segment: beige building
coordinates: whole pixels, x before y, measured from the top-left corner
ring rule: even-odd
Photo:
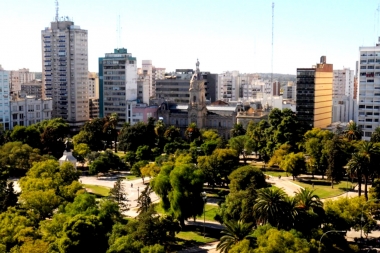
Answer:
[[[10,71],[10,84],[11,92],[17,92],[21,90],[21,85],[25,83],[32,82],[30,81],[35,80],[35,73],[31,72],[29,72],[29,69],[24,68],[16,71]]]
[[[40,80],[34,80],[29,82],[21,84],[21,90],[19,94],[23,97],[28,96],[33,96],[37,99],[41,99],[42,97],[42,81]]]
[[[326,64],[326,57],[322,56],[319,63],[311,68],[297,68],[297,98],[296,111],[299,120],[305,123],[308,127],[325,128],[332,123],[332,102],[333,80],[333,64]]]
[[[88,94],[89,98],[99,98],[99,81],[98,74],[95,72],[88,72]]]
[[[61,19],[56,16],[56,20],[52,22],[50,27],[46,27],[41,33],[42,49],[42,82],[43,96],[47,98],[52,98],[53,107],[52,117],[60,117],[66,120],[69,124],[72,132],[79,131],[80,127],[89,119],[88,82],[88,32],[76,25],[66,17]]]

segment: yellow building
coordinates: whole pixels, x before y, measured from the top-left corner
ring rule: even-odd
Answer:
[[[322,55],[320,62],[311,68],[297,68],[297,102],[296,107],[297,115],[300,121],[304,122],[307,126],[311,127],[325,128],[332,123],[332,101],[333,79],[333,64],[326,64],[326,57]]]

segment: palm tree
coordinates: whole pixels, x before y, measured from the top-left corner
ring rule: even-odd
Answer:
[[[113,113],[111,114],[106,116],[105,121],[104,127],[103,128],[103,132],[105,133],[109,131],[110,134],[113,135],[115,143],[115,154],[117,151],[117,136],[116,127],[118,123],[119,119],[119,118],[117,113]]]
[[[379,146],[372,142],[364,141],[359,144],[359,151],[366,161],[364,162],[363,171],[364,180],[365,186],[365,196],[368,201],[368,197],[367,190],[369,178],[376,174],[379,174],[374,170],[379,166],[375,163],[378,161],[380,150]]]
[[[372,133],[370,141],[373,142],[378,143],[376,142],[380,142],[380,127],[377,127],[373,133]]]
[[[363,132],[360,126],[357,125],[354,121],[350,121],[347,126],[345,130],[343,131],[342,132],[343,136],[349,140],[360,140],[363,135]]]
[[[226,229],[220,233],[225,234],[221,237],[216,249],[218,250],[222,253],[227,253],[234,245],[243,240],[251,237],[250,233],[251,235],[253,224],[251,223],[244,223],[244,222],[240,220],[236,222],[235,220],[231,220],[227,222],[225,222]]]
[[[361,196],[361,192],[362,186],[361,188],[362,182],[362,176],[366,166],[366,162],[367,162],[364,156],[360,153],[354,153],[349,161],[347,165],[348,166],[348,170],[350,173],[351,174],[356,174],[356,176],[358,180],[358,195]]]
[[[307,188],[305,189],[301,189],[296,193],[295,198],[295,199],[297,203],[297,209],[299,210],[306,211],[313,210],[316,208],[322,207],[323,205],[318,195],[314,194],[314,190],[311,190]]]
[[[257,191],[258,196],[256,200],[256,204],[253,207],[254,212],[258,222],[263,223],[268,223],[273,226],[280,227],[283,218],[285,218],[287,204],[286,201],[287,194],[281,189],[277,188],[264,188]]]

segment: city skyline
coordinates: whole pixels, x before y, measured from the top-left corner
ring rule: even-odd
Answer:
[[[105,5],[103,1],[84,1],[60,0],[59,5],[59,16],[69,16],[75,24],[88,31],[89,71],[98,72],[98,58],[118,47],[126,48],[136,56],[140,68],[142,60],[152,60],[155,67],[164,67],[169,71],[173,71],[177,68],[192,68],[198,57],[201,63],[200,70],[218,73],[229,70],[238,70],[243,73],[255,72],[266,73],[271,72],[272,8],[272,1],[230,1],[206,2],[194,0],[190,3],[182,1],[140,1],[136,2],[116,0],[109,1]],[[283,1],[275,1],[274,20],[274,56],[273,73],[296,74],[296,67],[311,67],[321,55],[326,55],[328,62],[334,64],[334,69],[346,67],[355,68],[355,63],[359,58],[359,46],[374,46],[379,34],[379,21],[378,2],[374,0],[366,1],[365,5],[358,2],[334,1],[320,1],[312,6],[299,1]],[[0,64],[7,70],[26,68],[38,72],[42,71],[40,32],[55,19],[55,1],[51,0],[28,1],[16,0],[3,5],[0,20],[0,26],[4,36],[0,47]],[[119,44],[117,31],[119,15],[121,31]]]

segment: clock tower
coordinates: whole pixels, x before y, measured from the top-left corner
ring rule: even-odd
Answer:
[[[205,97],[205,80],[203,80],[199,68],[199,61],[197,60],[196,66],[196,70],[191,79],[190,84],[189,94],[190,96],[188,110],[188,123],[195,123],[199,129],[206,127],[206,121],[207,111]]]

